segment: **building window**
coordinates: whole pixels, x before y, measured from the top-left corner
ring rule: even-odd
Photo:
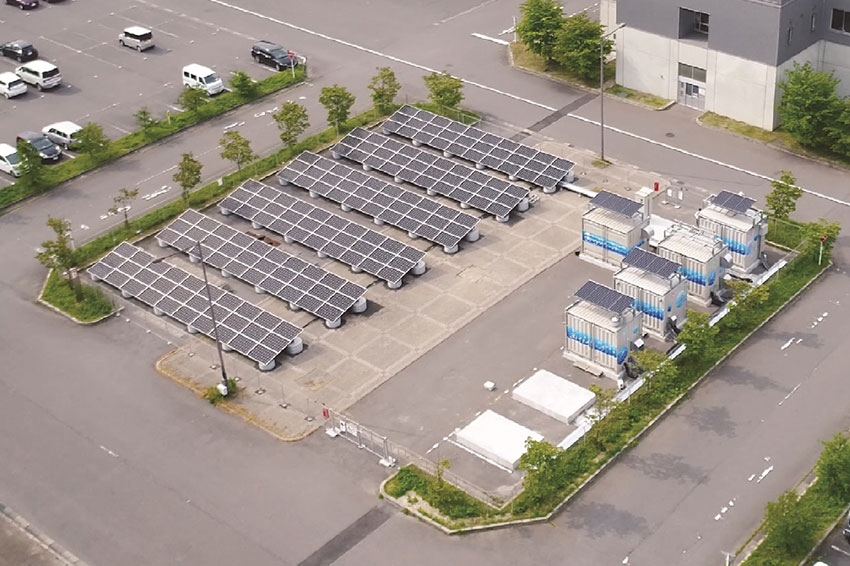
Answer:
[[[705,83],[706,81],[706,70],[679,62],[678,67],[678,75],[681,77],[691,79],[698,82]]]
[[[833,8],[831,28],[834,30],[850,33],[850,11],[847,11]]]
[[[679,37],[692,39],[707,40],[709,29],[710,15],[706,13],[696,11],[684,8],[679,8]]]
[[[792,26],[788,28],[787,37],[787,44],[791,46],[793,39],[793,26]]]
[[[816,30],[816,15],[814,12],[811,16],[811,21],[810,28],[811,32],[815,32]]]

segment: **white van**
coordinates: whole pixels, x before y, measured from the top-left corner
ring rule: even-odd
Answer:
[[[35,85],[40,90],[53,88],[60,85],[62,81],[62,77],[58,68],[53,64],[43,60],[35,60],[19,66],[15,70],[15,74],[27,83]]]
[[[119,45],[133,48],[140,52],[155,46],[151,30],[138,26],[131,26],[123,30],[119,38]]]
[[[82,130],[82,127],[70,121],[62,121],[47,126],[42,129],[42,133],[54,143],[62,146],[67,150],[72,148],[78,141],[77,136],[78,132]]]
[[[183,67],[183,85],[204,90],[209,95],[214,95],[224,91],[224,86],[222,80],[212,69],[198,64],[191,64]]]
[[[0,170],[10,174],[16,177],[20,177],[20,160],[15,147],[4,143],[0,143]]]
[[[0,73],[0,93],[7,99],[27,93],[27,86],[18,76],[11,72]]]

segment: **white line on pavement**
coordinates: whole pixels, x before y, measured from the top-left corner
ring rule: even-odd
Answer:
[[[848,552],[834,545],[831,545],[831,548],[836,551],[849,557],[850,557],[850,552]]]
[[[506,46],[510,44],[508,41],[492,37],[477,33],[470,34],[474,37]]]
[[[461,12],[452,16],[448,17],[433,24],[436,26],[453,20],[468,14],[479,9],[498,0],[487,0],[479,4]]]
[[[98,57],[84,51],[43,36],[39,38],[69,50],[85,56],[119,69],[123,67],[107,60]],[[103,43],[90,47],[92,48],[101,46]]]
[[[220,0],[208,0],[209,2],[296,30],[317,37],[389,60],[428,72],[439,72],[431,68],[369,48],[294,24]],[[748,175],[768,181],[774,181],[771,177],[708,157],[698,154],[618,128],[606,125],[605,129],[704,161]],[[556,108],[479,83],[458,77],[466,84],[552,112],[557,112]],[[839,204],[850,207],[850,203],[803,187],[799,187],[805,192],[814,196]],[[568,117],[598,126],[600,122],[569,113]]]

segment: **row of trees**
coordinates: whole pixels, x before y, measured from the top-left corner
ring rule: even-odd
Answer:
[[[583,12],[570,16],[564,16],[561,4],[553,0],[528,0],[520,6],[522,17],[516,27],[517,36],[529,51],[542,57],[548,65],[554,62],[570,72],[585,80],[599,80],[600,53],[606,56],[612,51],[613,42],[609,39],[603,39],[603,26],[598,22],[592,20]]]
[[[786,73],[785,78],[779,84],[782,94],[778,111],[782,121],[782,126],[797,142],[806,147],[822,150],[826,150],[845,157],[850,157],[850,98],[840,98],[837,93],[837,87],[840,81],[833,72],[817,71],[808,63],[801,65],[795,63],[794,67]]]

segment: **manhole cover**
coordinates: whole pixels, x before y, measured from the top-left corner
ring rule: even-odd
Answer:
[[[671,138],[675,137],[675,134],[671,132],[667,132],[665,135],[666,137]]]

